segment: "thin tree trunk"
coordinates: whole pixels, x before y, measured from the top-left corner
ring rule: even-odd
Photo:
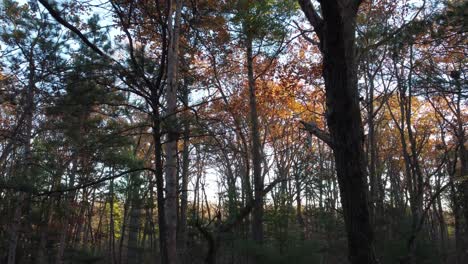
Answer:
[[[128,234],[127,257],[127,264],[135,264],[140,263],[139,259],[138,244],[138,236],[140,229],[140,211],[141,203],[139,191],[139,174],[132,174],[131,179],[130,202],[131,204],[129,220],[128,229],[129,230]]]
[[[369,168],[370,190],[370,211],[371,221],[375,226],[377,215],[376,217],[377,191],[378,191],[376,169],[376,147],[375,136],[374,113],[374,79],[368,68],[366,66],[366,70],[368,85],[368,114],[367,118],[368,130],[368,145],[367,150],[369,158],[368,164]]]
[[[442,199],[440,195],[437,198],[436,202],[437,206],[436,211],[437,209],[437,215],[439,222],[439,230],[440,238],[441,250],[443,257],[443,261],[446,261],[447,257],[448,241],[448,233],[447,226],[442,205]],[[438,175],[436,187],[436,191],[437,190],[441,188],[440,179],[441,181],[441,175]]]
[[[131,190],[133,187],[133,182],[131,178],[132,176],[131,174],[129,181],[129,190],[127,190],[127,197],[124,204],[123,219],[121,227],[121,234],[119,239],[118,252],[118,256],[117,263],[121,264],[122,263],[123,247],[126,232],[125,232],[127,228],[129,228],[127,223],[129,220],[130,216],[131,212],[129,213],[129,207],[131,207],[131,201],[132,199],[131,194]],[[130,229],[129,232],[130,234]]]
[[[261,168],[261,163],[262,159],[261,154],[261,146],[258,119],[255,82],[254,77],[252,42],[252,38],[251,33],[247,32],[246,40],[247,56],[248,83],[249,89],[250,122],[252,145],[251,150],[253,170],[254,192],[254,203],[252,215],[252,239],[258,243],[262,243],[263,239],[263,198],[262,191],[264,186]]]
[[[74,213],[72,209],[72,204],[75,198],[76,191],[70,191],[65,197],[65,211],[66,213],[61,220],[61,227],[59,241],[58,245],[57,254],[55,258],[55,264],[59,264],[63,263],[63,257],[65,249],[66,248],[70,231],[69,226]],[[75,160],[72,165],[69,179],[68,188],[72,188],[74,186],[75,180],[76,175],[78,167],[78,160]]]
[[[184,120],[183,144],[182,161],[182,176],[181,174],[182,182],[180,198],[180,217],[178,237],[178,246],[180,250],[182,256],[185,256],[186,251],[187,239],[187,217],[188,195],[188,187],[189,167],[190,163],[189,156],[189,147],[190,125],[187,114]],[[187,87],[185,92],[184,90],[184,101],[188,106],[188,89]]]
[[[468,226],[468,152],[466,148],[466,141],[464,125],[463,118],[462,94],[462,86],[460,83],[459,77],[454,79],[457,92],[456,111],[456,115],[457,129],[456,134],[458,146],[458,159],[459,164],[457,174],[456,176],[460,178],[461,182],[460,186],[462,194],[463,214],[465,222],[465,226]],[[468,227],[465,227],[465,233],[463,243],[463,252],[462,261],[467,262],[468,260]]]
[[[302,211],[302,202],[303,196],[302,198],[301,178],[301,173],[298,167],[294,169],[295,176],[296,192],[297,190],[296,203],[297,209],[296,216],[297,220],[300,230],[300,236],[301,240],[305,240],[305,224]]]
[[[114,210],[114,185],[113,180],[110,181],[109,194],[109,206],[110,210],[109,227],[109,259],[112,264],[116,263],[115,250],[115,231]]]
[[[25,194],[20,194],[20,195],[17,202],[15,202],[15,208],[13,216],[13,218],[9,231],[10,235],[7,264],[15,264],[16,262],[16,251],[18,243],[18,238],[19,234],[18,233],[20,225],[21,214],[22,202],[25,198]]]
[[[453,181],[452,179],[451,182],[451,194],[452,210],[454,218],[455,239],[456,253],[456,263],[459,264],[463,263],[463,249],[464,243],[462,235],[462,228],[460,222],[461,222],[460,211],[460,207],[457,195],[457,190]]]
[[[33,117],[35,109],[34,99],[35,91],[36,65],[33,57],[34,55],[33,51],[34,45],[30,47],[28,62],[29,62],[28,69],[29,72],[28,77],[28,83],[25,94],[25,102],[24,111],[25,115],[24,124],[24,156],[22,160],[23,163],[20,170],[21,176],[20,181],[22,181],[29,184],[30,173],[31,173],[30,169],[32,161],[32,145],[31,147],[33,124]],[[14,264],[17,262],[16,257],[16,253],[19,236],[19,229],[21,224],[22,210],[29,195],[23,192],[19,194],[14,206],[13,220],[10,226],[9,231],[10,238],[9,240],[7,264]]]
[[[157,203],[158,214],[159,234],[159,248],[161,256],[160,257],[163,264],[167,263],[167,256],[166,233],[165,206],[164,187],[163,168],[162,155],[161,128],[159,120],[160,116],[157,107],[153,114],[153,137],[155,148],[155,152],[154,156],[155,162],[155,177],[156,181]],[[153,226],[152,213],[149,217],[150,225],[150,234],[151,250],[153,247]],[[154,95],[153,97],[153,104],[157,104],[158,102],[154,100]],[[151,205],[152,206],[153,199],[150,199]],[[150,188],[150,193],[153,190]],[[150,197],[153,197],[152,192]]]

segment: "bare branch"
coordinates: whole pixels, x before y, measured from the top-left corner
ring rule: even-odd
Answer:
[[[311,122],[307,123],[307,122],[301,120],[300,123],[303,124],[305,130],[306,130],[324,142],[329,146],[332,148],[333,148],[333,144],[330,134],[325,131],[319,128],[315,123]]]
[[[314,28],[314,30],[317,34],[320,40],[322,35],[323,20],[318,14],[310,0],[298,0],[299,3],[301,8],[305,15],[308,20]]]
[[[373,44],[371,44],[363,48],[363,49],[358,53],[363,54],[369,51],[377,48],[381,46],[394,39],[396,35],[400,34],[402,32],[408,28],[414,23],[421,12],[425,7],[426,1],[424,0],[421,6],[413,17],[408,21],[392,32],[389,33],[380,40],[377,42]]]
[[[319,46],[320,46],[320,43],[308,36],[307,35],[308,32],[312,32],[313,31],[309,31],[302,28],[300,26],[296,21],[293,21],[293,22],[301,33],[300,36],[302,36],[304,39],[312,44]]]

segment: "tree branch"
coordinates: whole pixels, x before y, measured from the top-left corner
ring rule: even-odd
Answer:
[[[245,207],[241,209],[240,213],[236,216],[236,218],[229,222],[224,224],[219,227],[219,232],[227,232],[243,220],[251,211],[253,209],[254,199],[251,199],[245,206]],[[287,181],[287,179],[281,178],[282,179],[279,178],[270,183],[267,187],[263,189],[262,194],[262,198],[275,187],[278,183],[283,181]]]
[[[299,30],[301,32],[300,37],[301,35],[304,39],[312,44],[319,46],[320,46],[320,43],[308,36],[307,35],[308,32],[312,32],[313,31],[308,31],[301,28],[299,24],[295,21],[293,21],[293,22]]]
[[[57,11],[53,8],[51,4],[49,4],[48,0],[39,0],[39,1],[49,12],[55,20],[76,34],[85,44],[102,57],[109,59],[111,58],[94,44],[85,36],[83,34],[80,30],[63,19]]]
[[[300,6],[306,17],[310,23],[314,28],[314,30],[317,34],[320,40],[322,37],[323,19],[319,16],[310,0],[298,0]]]
[[[305,130],[306,130],[324,142],[330,147],[333,148],[333,143],[330,134],[323,130],[318,127],[315,123],[311,122],[307,123],[307,122],[301,120],[300,123],[303,124]]]
[[[384,36],[384,37],[375,43],[362,48],[362,50],[358,52],[360,53],[358,54],[363,54],[371,50],[373,50],[381,46],[394,39],[396,35],[400,34],[402,32],[411,26],[416,20],[418,16],[424,8],[426,3],[426,0],[424,0],[421,6],[413,17],[407,22],[402,25],[398,28]]]
[[[151,168],[136,168],[138,169],[133,169],[122,172],[121,173],[102,178],[95,181],[90,182],[72,187],[70,188],[53,190],[44,192],[37,193],[36,196],[43,196],[56,194],[73,191],[77,190],[96,185],[97,184],[123,176],[130,173],[144,171],[146,170],[153,171],[155,170]]]

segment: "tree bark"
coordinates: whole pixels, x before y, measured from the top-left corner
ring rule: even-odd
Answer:
[[[140,213],[141,201],[139,191],[139,176],[136,172],[130,176],[131,186],[130,192],[131,206],[128,226],[129,232],[128,231],[127,260],[127,264],[135,264],[140,263],[139,259],[138,244],[138,236],[140,229]]]
[[[463,214],[465,222],[465,233],[463,242],[463,253],[461,257],[462,261],[468,261],[468,152],[466,148],[466,141],[464,125],[463,118],[462,93],[462,86],[458,77],[454,79],[457,93],[456,110],[457,129],[456,133],[458,148],[458,159],[459,165],[457,169],[457,177],[462,180],[460,185],[462,194],[462,202]]]
[[[361,1],[339,1],[335,0],[321,1],[322,18],[319,17],[309,0],[299,0],[301,7],[308,19],[312,24],[320,40],[320,49],[323,55],[323,76],[325,81],[327,114],[327,121],[333,146],[337,174],[346,229],[348,239],[349,261],[354,264],[377,263],[374,253],[374,237],[369,215],[367,191],[367,181],[364,149],[363,148],[363,130],[359,102],[355,52],[355,27],[358,8]]]
[[[257,105],[256,100],[256,93],[253,63],[252,40],[251,34],[247,31],[246,42],[247,68],[248,74],[249,99],[250,113],[250,124],[252,145],[251,150],[253,171],[254,189],[254,202],[252,216],[252,239],[261,244],[263,240],[263,197],[262,193],[264,184],[262,175],[261,166],[262,157],[261,156],[261,145],[258,121]]]
[[[368,114],[367,118],[368,132],[367,150],[369,159],[368,162],[370,186],[370,193],[369,197],[370,201],[370,213],[371,221],[375,226],[377,215],[377,192],[378,188],[377,184],[376,165],[376,144],[375,135],[374,112],[374,76],[370,72],[367,66],[366,68],[366,72],[368,84]]]
[[[188,196],[188,187],[189,167],[190,163],[189,156],[189,148],[190,124],[188,119],[188,115],[186,115],[184,121],[183,141],[182,160],[182,172],[181,179],[182,177],[180,200],[180,210],[178,240],[178,246],[182,256],[185,256],[185,252],[187,243],[187,218]],[[187,86],[184,92],[184,103],[188,106],[188,99],[189,95],[188,88]]]
[[[177,142],[179,135],[176,113],[177,109],[177,76],[178,62],[179,34],[181,11],[182,4],[180,0],[175,0],[175,5],[170,1],[170,9],[168,18],[169,40],[167,64],[167,81],[166,94],[167,110],[166,114],[167,140],[165,147],[165,162],[164,166],[165,170],[166,186],[165,213],[166,230],[167,264],[177,264],[177,241],[176,237],[177,233],[177,187],[178,183],[177,170]],[[174,15],[174,23],[171,21]]]
[[[154,110],[153,113],[153,132],[154,148],[155,172],[157,203],[158,216],[159,232],[159,246],[161,263],[167,263],[166,231],[165,209],[164,186],[163,164],[162,159],[163,152],[162,149],[161,133],[160,118],[159,110],[156,106],[158,105],[158,101],[155,94],[153,92],[152,97]],[[153,245],[152,232],[153,234],[153,226],[152,214],[150,214],[149,219],[150,237],[151,245]],[[150,192],[152,192],[152,188],[150,188]],[[150,199],[151,203],[154,199]],[[150,197],[153,197],[151,193]]]
[[[116,263],[115,250],[115,231],[114,210],[114,184],[113,180],[110,181],[109,192],[109,198],[108,196],[109,202],[110,213],[109,218],[109,259],[110,263],[112,264]]]
[[[297,222],[299,226],[300,230],[300,236],[301,240],[305,240],[306,236],[305,235],[305,224],[303,215],[302,210],[302,201],[303,197],[301,191],[302,193],[301,182],[302,184],[301,177],[301,172],[299,166],[300,165],[295,164],[294,168],[294,172],[296,188],[297,195],[296,196],[296,204],[297,208],[296,215]]]

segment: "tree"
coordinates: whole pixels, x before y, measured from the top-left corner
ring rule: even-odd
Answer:
[[[268,0],[190,1],[40,1],[19,2],[5,0],[0,11],[0,208],[0,262],[40,263],[65,262],[122,264],[129,263],[288,263],[377,263],[376,254],[382,263],[464,263],[466,220],[466,97],[466,45],[463,15],[464,1],[373,0],[287,1]],[[300,19],[303,10],[307,19]]]
[[[327,109],[327,124],[330,131],[330,138],[334,154],[342,204],[348,240],[349,259],[351,263],[377,263],[374,253],[374,235],[369,216],[367,190],[367,178],[365,164],[363,130],[359,102],[359,96],[357,84],[357,75],[355,38],[356,17],[361,0],[347,1],[334,0],[320,2],[322,16],[320,17],[309,0],[298,0],[306,17],[313,27],[320,42],[319,46],[323,56],[323,77],[325,81]]]
[[[166,110],[167,141],[165,150],[166,196],[165,204],[166,208],[165,215],[167,227],[166,240],[168,264],[177,264],[177,242],[176,238],[177,230],[177,201],[178,197],[177,156],[177,142],[179,135],[178,120],[176,116],[177,102],[177,94],[178,86],[177,79],[179,43],[179,33],[182,4],[181,0],[176,0],[174,5],[170,2],[170,9],[168,17],[169,39],[169,44],[167,68],[167,85],[166,90],[167,112]],[[174,21],[172,24],[172,18],[174,12]]]
[[[45,13],[36,14],[35,9],[12,1],[3,1],[4,8],[0,18],[9,24],[0,29],[1,40],[8,44],[3,51],[6,59],[1,63],[9,66],[11,76],[15,79],[15,84],[22,89],[15,92],[18,97],[18,111],[19,115],[16,121],[16,127],[8,145],[3,149],[1,158],[2,162],[7,162],[10,154],[18,152],[19,158],[13,157],[14,168],[11,172],[13,177],[7,180],[17,185],[24,186],[31,189],[35,187],[32,183],[35,171],[34,165],[36,161],[34,155],[34,146],[35,132],[41,125],[34,116],[38,113],[37,106],[39,102],[38,98],[41,91],[47,91],[47,84],[53,84],[56,78],[60,78],[60,72],[64,67],[62,59],[59,54],[63,51],[65,39],[60,37],[61,32],[55,25],[48,22]],[[18,244],[21,238],[20,229],[30,224],[24,222],[24,218],[30,219],[31,212],[27,212],[31,205],[30,201],[31,195],[26,192],[17,192],[11,202],[11,207],[15,209],[11,216],[13,220],[9,229],[9,246],[7,263],[12,264],[20,260],[16,260]],[[43,251],[37,254],[43,255]],[[44,260],[40,257],[39,262]]]

